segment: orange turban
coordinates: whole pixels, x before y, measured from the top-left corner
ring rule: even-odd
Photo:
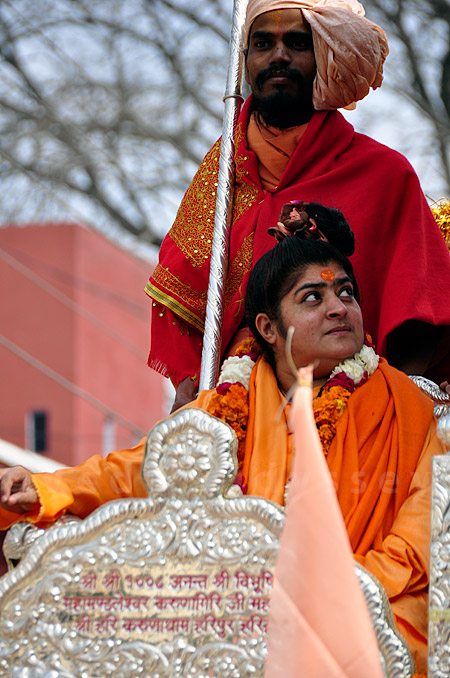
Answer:
[[[370,88],[375,89],[381,85],[382,80],[383,64],[389,51],[385,33],[379,26],[365,18],[364,7],[356,0],[249,0],[244,30],[244,44],[247,44],[250,28],[255,19],[263,13],[280,9],[300,9],[311,28],[317,69],[313,87],[313,105],[316,110],[328,110],[346,107],[363,98],[369,93]]]

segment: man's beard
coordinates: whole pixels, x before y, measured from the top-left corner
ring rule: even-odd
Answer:
[[[263,84],[269,77],[282,76],[288,77],[297,82],[297,92],[289,92],[281,87],[264,97],[253,90],[253,103],[252,110],[259,113],[266,124],[280,129],[284,129],[309,122],[314,110],[312,103],[312,82],[309,86],[301,72],[295,69],[275,67],[270,67],[259,73],[256,79],[254,89],[261,90]]]

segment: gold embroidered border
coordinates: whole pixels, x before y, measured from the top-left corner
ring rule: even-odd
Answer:
[[[167,269],[158,264],[153,274],[152,278],[166,288],[170,289],[193,308],[199,311],[199,315],[194,314],[169,295],[164,293],[149,281],[144,290],[151,298],[169,308],[190,324],[203,332],[204,328],[204,317],[206,308],[207,290],[198,291],[184,283]],[[250,233],[244,240],[229,268],[225,289],[225,305],[229,304],[240,286],[245,273],[250,270],[252,262],[253,252],[254,233]],[[245,302],[243,296],[241,302]]]
[[[235,129],[234,138],[235,147],[237,150],[244,140],[246,133],[246,127],[242,122],[238,122]],[[237,160],[235,161],[239,161],[239,157],[235,159]]]
[[[225,297],[225,304],[227,305],[232,299],[239,288],[245,273],[251,269],[253,251],[254,233],[252,232],[245,238],[234,259],[230,265],[229,271],[226,284]]]
[[[174,311],[176,314],[201,331],[203,331],[207,294],[207,290],[199,291],[194,289],[189,285],[184,283],[167,268],[165,268],[158,264],[151,278],[163,287],[170,290],[175,294],[194,310],[198,311],[198,315],[189,310],[170,295],[163,292],[149,281],[145,288],[145,292],[156,301],[157,301]]]
[[[243,141],[245,136],[245,132],[244,127],[242,123],[238,123],[235,132],[235,147],[237,150],[235,156],[235,172],[237,184],[243,182],[244,178],[248,173],[247,169],[245,164],[249,157],[244,156],[239,153],[239,149]]]
[[[172,239],[194,268],[200,268],[210,259],[212,243],[220,153],[220,140],[218,140],[206,155],[192,181],[182,201],[170,233]],[[247,174],[245,167],[246,156],[238,156],[236,160],[236,175],[237,183],[234,196],[232,222],[240,218],[245,211],[254,204],[258,195],[258,188],[243,181],[243,177]],[[235,138],[236,148],[242,141],[245,133],[242,126],[238,124]]]
[[[235,189],[233,209],[233,224],[241,217],[243,213],[253,205],[257,198],[258,194],[258,188],[252,185],[243,183],[236,186]]]
[[[193,314],[180,304],[171,296],[161,292],[161,291],[148,282],[144,291],[153,299],[173,311],[173,312],[192,326],[196,328],[202,333],[204,329],[204,325],[197,316]]]
[[[199,268],[210,258],[214,219],[220,150],[220,140],[218,140],[204,158],[179,208],[176,219],[170,233],[172,239],[193,266]]]
[[[246,182],[244,178],[247,176],[248,172],[246,168],[247,156],[242,156],[237,153],[235,159],[236,184],[235,189],[233,209],[233,223],[242,216],[245,211],[253,205],[257,198],[259,192],[257,187]],[[238,123],[235,133],[235,146],[238,150],[244,139],[246,132],[242,123]]]

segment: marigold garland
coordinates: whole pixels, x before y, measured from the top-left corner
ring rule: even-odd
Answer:
[[[212,415],[224,420],[233,428],[239,441],[244,440],[246,435],[248,414],[248,391],[242,384],[238,383],[231,384],[225,383],[225,389],[217,388],[211,399],[208,409]]]
[[[354,383],[351,388],[347,388],[337,385],[329,386],[325,385],[318,395],[312,401],[313,407],[313,411],[319,435],[325,456],[327,454],[331,443],[335,436],[337,423],[345,411],[348,401],[354,389]]]
[[[250,337],[239,344],[232,359],[227,359],[226,363],[234,363],[235,368],[233,372],[242,372],[241,381],[233,382],[223,381],[216,386],[216,391],[213,395],[208,406],[208,411],[213,415],[224,421],[234,429],[238,440],[238,476],[242,481],[238,483],[245,492],[245,489],[240,472],[244,458],[245,442],[249,410],[248,405],[249,372],[247,364],[240,367],[239,363],[250,360],[255,363],[261,353],[261,349],[254,338]],[[224,376],[225,362],[219,381]]]
[[[256,362],[257,358],[261,355],[262,351],[256,341],[253,337],[249,337],[242,341],[237,347],[235,351],[235,355],[239,357],[248,356]]]
[[[431,206],[431,210],[438,225],[447,244],[450,250],[450,200],[442,199]]]
[[[208,406],[208,411],[231,426],[235,431],[238,441],[238,473],[236,481],[245,493],[246,490],[241,472],[244,456],[249,411],[248,400],[248,393],[250,378],[249,362],[254,364],[262,352],[254,338],[245,339],[236,349],[235,355],[225,361],[217,386]],[[367,381],[368,377],[377,369],[379,359],[371,346],[364,345],[359,353],[339,364],[332,372],[328,380],[313,401],[313,412],[325,456],[335,436],[337,423],[346,409],[348,400],[355,389]],[[233,378],[232,382],[227,380],[227,376]]]

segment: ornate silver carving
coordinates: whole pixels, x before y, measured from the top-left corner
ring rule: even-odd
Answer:
[[[356,570],[367,605],[378,643],[384,672],[389,678],[404,678],[411,676],[415,673],[415,662],[404,641],[396,629],[390,605],[385,592],[383,588],[374,576],[357,563]]]
[[[431,519],[430,583],[429,598],[429,645],[428,668],[430,678],[447,678],[450,674],[450,454],[433,458],[432,514]],[[438,420],[438,433],[448,449],[450,445],[450,413]]]
[[[237,440],[231,428],[227,426],[218,426],[219,421],[196,409],[186,409],[163,421],[150,432],[147,441],[142,473],[151,497],[158,497],[165,494],[170,487],[170,497],[193,498],[215,498],[219,493],[226,492],[234,480],[236,462]]]
[[[429,595],[428,671],[430,678],[445,678],[450,675],[450,454],[433,459],[433,473],[431,508],[430,582]],[[450,396],[439,388],[435,383],[423,377],[414,376],[410,378],[435,402],[434,413],[438,420],[437,433],[448,450],[450,446]]]
[[[21,564],[0,581],[0,675],[38,677],[125,676],[135,675],[183,677],[188,676],[262,676],[266,652],[266,628],[268,597],[284,516],[282,508],[256,497],[234,496],[230,486],[236,470],[236,441],[232,429],[199,409],[187,409],[158,424],[148,437],[142,475],[149,490],[149,498],[120,500],[106,504],[81,523],[55,526],[34,540],[24,535],[31,543]],[[413,673],[409,655],[394,629],[382,589],[368,573],[356,567],[376,632],[386,676],[405,678]]]
[[[3,551],[9,570],[14,569],[20,560],[25,556],[29,549],[36,540],[45,534],[45,530],[29,523],[20,522],[15,524],[8,530],[3,543]],[[73,523],[80,523],[80,518],[70,515],[63,515],[58,522],[58,526]]]
[[[440,417],[450,413],[450,396],[444,391],[434,382],[422,376],[411,375],[410,378],[425,394],[429,396],[434,403],[434,414],[436,418],[440,418]]]
[[[233,430],[198,409],[181,411],[158,425],[149,435],[142,473],[151,498],[123,500],[105,505],[80,524],[51,528],[33,542],[21,564],[0,582],[0,673],[34,676],[106,676],[152,675],[169,676],[257,676],[263,674],[268,593],[284,517],[281,508],[253,497],[231,496],[230,487],[235,474],[236,442]]]

